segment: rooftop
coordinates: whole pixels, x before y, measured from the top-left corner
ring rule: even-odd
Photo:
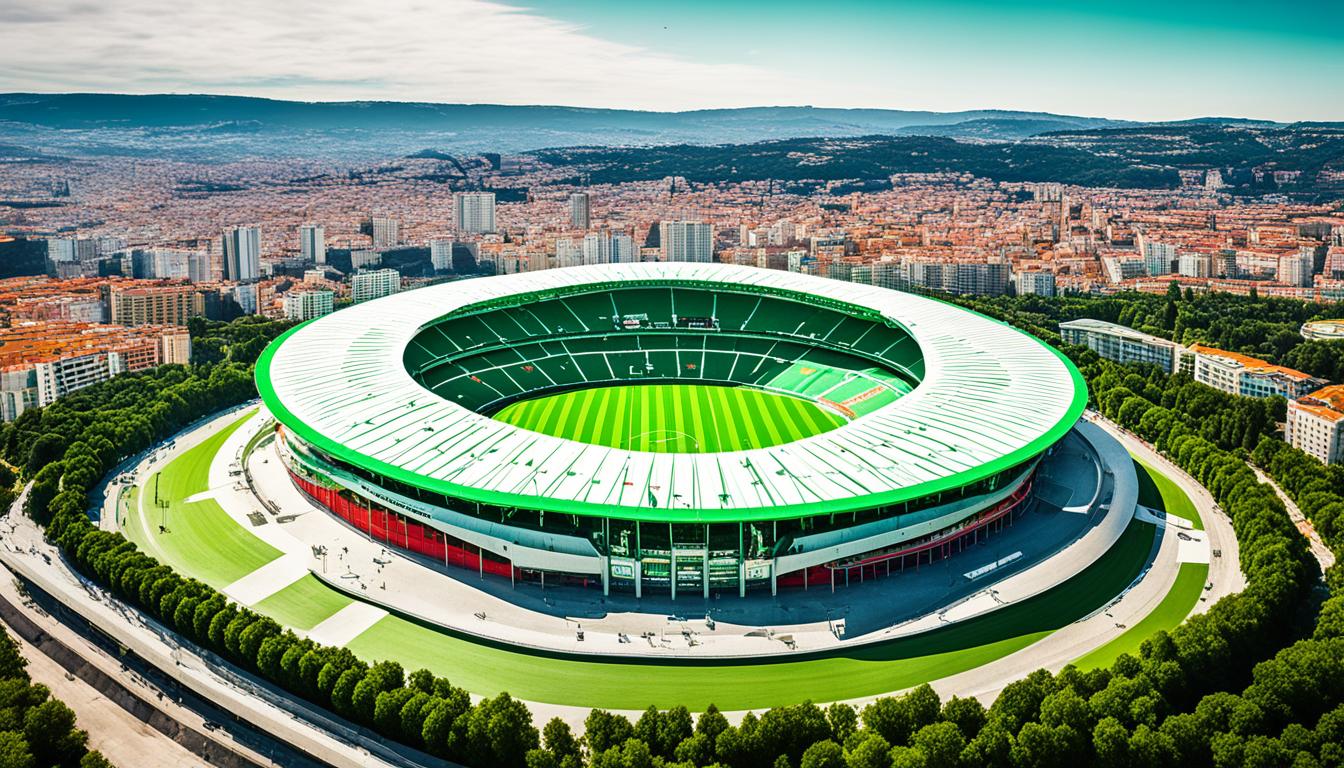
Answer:
[[[1027,461],[1058,441],[1077,422],[1087,399],[1081,375],[1059,352],[1021,331],[972,312],[925,297],[798,274],[720,264],[646,263],[576,267],[442,284],[360,304],[295,328],[268,348],[257,365],[257,383],[268,408],[289,430],[333,456],[427,490],[489,504],[645,520],[701,522],[775,519],[862,509],[914,499],[969,484]],[[621,280],[649,280],[701,284],[708,290],[757,291],[809,296],[875,312],[909,332],[922,350],[926,374],[912,393],[832,431],[790,443],[747,451],[696,454],[639,452],[563,440],[506,424],[430,394],[407,373],[402,357],[412,337],[429,323],[472,306],[533,292]]]

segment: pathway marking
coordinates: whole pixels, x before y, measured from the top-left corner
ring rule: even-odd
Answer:
[[[322,645],[342,647],[349,643],[389,615],[387,610],[357,600],[320,623],[307,633],[309,638]]]
[[[289,552],[273,560],[230,584],[223,589],[224,593],[241,604],[250,606],[289,586],[309,573],[307,559],[301,553]]]

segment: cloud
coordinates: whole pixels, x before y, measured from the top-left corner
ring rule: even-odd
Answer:
[[[191,92],[239,93],[306,100],[366,99],[519,104],[563,104],[660,109],[719,107],[771,100],[769,94],[798,93],[798,81],[778,73],[747,65],[703,63],[596,37],[577,26],[550,19],[529,10],[481,0],[237,0],[226,2],[167,0],[112,0],[99,4],[53,0],[0,0],[0,90],[127,92],[132,93]]]

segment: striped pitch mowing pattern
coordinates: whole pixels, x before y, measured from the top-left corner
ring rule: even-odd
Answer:
[[[510,404],[493,417],[498,420],[537,432],[586,443],[638,451],[700,453],[754,449],[791,442],[839,427],[845,422],[844,417],[805,400],[744,387],[669,384],[614,386],[577,390]]]

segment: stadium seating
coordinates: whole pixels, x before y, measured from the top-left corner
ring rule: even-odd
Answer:
[[[427,388],[467,408],[489,413],[515,400],[554,390],[614,382],[682,380],[753,386],[809,398],[849,416],[862,416],[909,392],[924,373],[920,349],[903,329],[845,311],[776,295],[675,286],[615,286],[609,291],[550,296],[521,305],[490,306],[454,315],[420,331],[404,353],[406,369]]]

